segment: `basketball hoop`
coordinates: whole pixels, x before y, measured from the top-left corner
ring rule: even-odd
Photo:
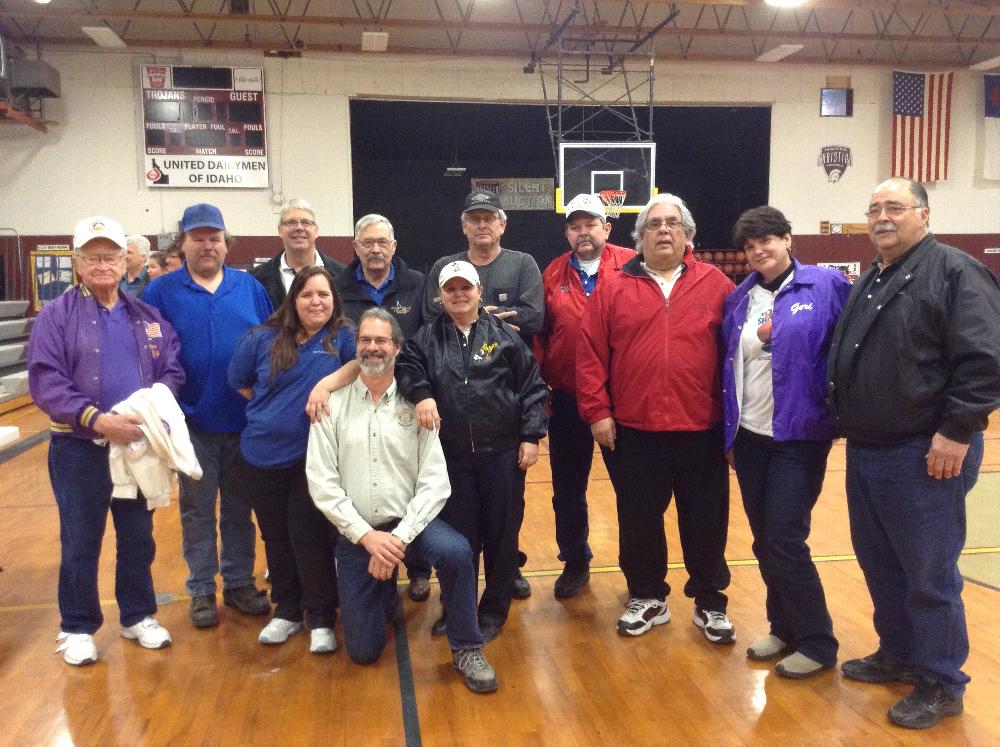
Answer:
[[[603,190],[598,193],[606,208],[606,213],[608,217],[619,218],[621,213],[621,207],[624,205],[627,194],[626,190]]]

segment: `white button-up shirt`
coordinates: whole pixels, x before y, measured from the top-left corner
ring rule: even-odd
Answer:
[[[330,415],[311,426],[307,450],[306,471],[310,492],[315,504],[349,541],[355,543],[374,527],[399,519],[399,523],[392,532],[406,544],[410,543],[442,509],[451,491],[446,465],[437,430],[429,431],[418,427],[414,407],[397,393],[396,382],[392,383],[379,402],[374,402],[366,385],[359,378],[347,386],[332,393],[329,400]]]

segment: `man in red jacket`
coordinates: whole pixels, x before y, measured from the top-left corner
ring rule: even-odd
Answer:
[[[680,538],[689,579],[683,591],[695,600],[693,621],[712,643],[730,643],[736,639],[726,612],[730,575],[724,556],[728,528],[729,482],[721,429],[720,339],[723,302],[735,285],[715,267],[693,259],[692,243],[697,227],[683,200],[671,194],[654,196],[637,217],[634,235],[639,255],[605,277],[584,310],[578,347],[576,381],[580,413],[601,447],[616,494],[619,525],[619,562],[628,584],[629,600],[617,626],[620,634],[636,636],[669,621],[666,543],[662,519],[672,495],[676,497]]]
[[[576,349],[580,334],[580,320],[587,301],[603,277],[619,268],[636,254],[634,250],[606,244],[612,226],[607,221],[604,205],[595,194],[579,194],[566,207],[566,235],[571,250],[553,260],[543,274],[545,321],[541,333],[534,338],[534,351],[544,379],[551,390],[551,415],[549,423],[549,444],[557,543],[564,570],[555,583],[555,598],[572,598],[589,582],[592,553],[588,543],[589,529],[586,490],[595,447],[589,425],[579,417],[576,393]]]

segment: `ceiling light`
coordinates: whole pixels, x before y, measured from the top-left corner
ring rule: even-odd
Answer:
[[[805,45],[799,44],[782,44],[760,55],[756,59],[757,62],[762,62],[769,63],[779,61],[803,49]]]
[[[800,7],[804,2],[804,0],[765,0],[766,4],[770,6],[783,8]]]
[[[114,48],[122,48],[126,47],[125,42],[110,28],[106,26],[96,27],[85,26],[80,29],[95,42],[99,47]]]
[[[969,66],[969,69],[977,71],[990,70],[1000,67],[1000,56],[998,56]]]
[[[37,4],[40,4],[44,5],[49,4],[50,0],[34,0]]]
[[[387,32],[374,32],[362,31],[361,48],[363,51],[376,52],[385,52],[387,49],[389,36]]]

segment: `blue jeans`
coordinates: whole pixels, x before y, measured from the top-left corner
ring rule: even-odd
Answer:
[[[152,533],[152,512],[148,510],[145,499],[111,499],[112,485],[109,471],[107,446],[97,446],[92,441],[60,436],[51,438],[48,456],[49,473],[59,512],[61,552],[58,592],[62,632],[94,634],[104,622],[98,592],[98,564],[109,507],[116,531],[116,561],[115,594],[119,609],[121,626],[128,627],[156,614],[157,607],[150,568],[155,555],[155,544]]]
[[[812,511],[822,488],[827,459],[831,446],[831,441],[779,441],[739,428],[733,450],[736,471],[745,510],[754,538],[752,548],[767,590],[766,609],[771,633],[801,653],[826,666],[835,665],[838,647],[821,582],[806,542],[810,532]]]
[[[395,573],[390,580],[377,580],[368,573],[370,554],[361,546],[341,538],[336,545],[337,577],[346,650],[351,660],[359,664],[370,663],[378,659],[387,641],[386,625],[391,619],[398,602]],[[433,519],[406,548],[406,560],[418,560],[436,569],[440,580],[442,601],[448,612],[447,637],[452,650],[483,647],[484,641],[477,621],[476,602],[476,576],[472,552],[466,539],[441,519]]]
[[[959,477],[937,480],[927,475],[925,458],[932,437],[928,436],[888,446],[847,441],[847,492],[852,542],[874,604],[874,624],[882,651],[928,677],[941,682],[953,694],[962,694],[969,678],[962,670],[969,648],[964,608],[961,596],[963,581],[956,565],[966,537],[965,497],[976,482],[983,455],[983,434],[973,435]]]
[[[575,397],[570,393],[554,389],[551,400],[552,413],[549,422],[549,442],[553,492],[552,503],[555,517],[556,539],[559,550],[559,559],[567,563],[582,565],[589,563],[593,555],[588,543],[589,533],[588,508],[586,491],[594,453],[595,443],[588,424],[580,418]]]
[[[251,518],[251,506],[244,489],[239,450],[240,433],[211,433],[190,429],[190,437],[203,472],[203,478],[197,481],[180,474],[180,512],[183,552],[190,571],[186,585],[190,596],[214,595],[216,591],[215,577],[220,573],[220,557],[224,589],[230,590],[254,584],[254,574],[256,531]],[[220,505],[218,526],[222,547],[217,551],[215,506],[218,494]]]

